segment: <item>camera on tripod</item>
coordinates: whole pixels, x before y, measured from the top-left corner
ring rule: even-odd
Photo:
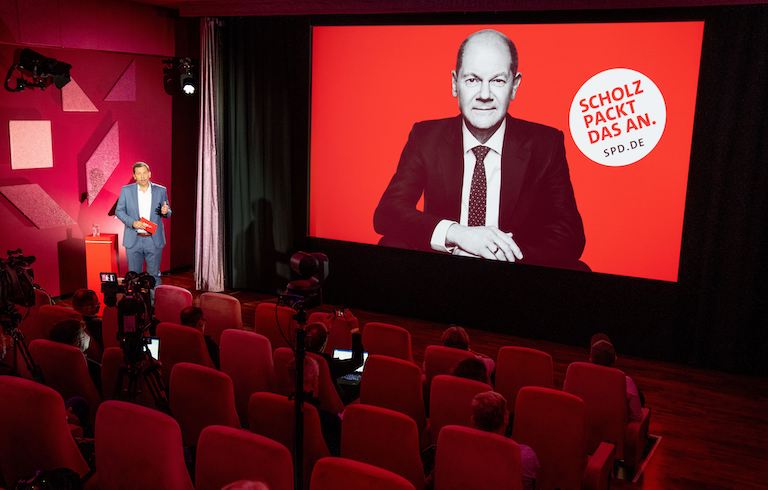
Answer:
[[[101,290],[104,295],[104,302],[106,306],[115,306],[117,303],[117,295],[121,294],[128,296],[142,295],[149,298],[150,292],[155,286],[156,282],[155,278],[147,272],[137,273],[133,271],[129,271],[125,276],[122,285],[118,283],[117,273],[111,272],[100,272]]]
[[[101,284],[101,289],[104,295],[104,301],[107,306],[117,306],[118,326],[118,340],[123,352],[126,363],[131,364],[139,363],[144,357],[149,339],[146,335],[152,325],[151,304],[151,291],[155,285],[155,278],[146,272],[138,273],[129,270],[124,279],[122,285],[118,284],[117,275],[111,272],[100,272]],[[122,298],[117,302],[118,294],[123,294]]]
[[[299,251],[291,256],[290,263],[291,270],[299,277],[289,282],[285,290],[279,292],[278,304],[288,306],[298,311],[322,305],[322,285],[329,273],[329,258],[323,253],[310,253]]]
[[[24,256],[21,249],[7,250],[7,259],[0,258],[0,306],[4,306],[9,303],[24,306],[33,306],[35,301],[34,292],[34,273],[30,266],[35,260],[35,256]]]
[[[23,334],[19,328],[22,318],[17,305],[31,307],[35,302],[35,289],[40,287],[34,283],[34,273],[30,265],[35,261],[35,256],[24,256],[21,249],[7,251],[7,259],[0,259],[0,361],[9,365],[11,372],[16,371],[18,364],[18,357],[20,356],[35,379],[42,380],[39,369],[28,350]],[[11,340],[13,354],[9,363],[7,357],[9,350],[9,344],[6,344],[6,334]]]

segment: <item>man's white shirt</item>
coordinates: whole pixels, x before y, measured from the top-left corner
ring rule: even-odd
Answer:
[[[150,181],[146,190],[147,191],[142,191],[139,185],[137,183],[136,185],[138,196],[138,205],[140,218],[144,218],[151,221],[152,203],[152,185]],[[142,230],[137,230],[137,233],[142,234],[149,234]]]
[[[482,144],[474,137],[462,119],[463,153],[464,167],[461,203],[461,211],[459,224],[466,226],[468,222],[469,206],[469,199],[476,158],[471,148],[481,145],[491,148],[484,160],[487,186],[485,226],[498,226],[501,179],[501,156],[506,126],[506,118],[501,125],[486,143]],[[458,255],[471,255],[456,247],[446,247],[446,238],[449,227],[457,222],[443,219],[439,222],[433,232],[430,243],[433,250],[452,253]]]

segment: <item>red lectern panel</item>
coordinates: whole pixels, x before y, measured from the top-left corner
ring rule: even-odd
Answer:
[[[118,255],[117,234],[102,234],[98,236],[89,235],[85,237],[86,251],[86,259],[87,287],[95,291],[103,307],[103,295],[101,292],[101,287],[100,272],[111,272],[118,273],[118,264],[117,259]]]

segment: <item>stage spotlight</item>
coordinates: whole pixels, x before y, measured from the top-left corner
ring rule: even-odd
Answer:
[[[179,66],[179,75],[180,85],[183,93],[187,95],[193,95],[196,93],[198,84],[196,77],[194,75],[194,67],[190,58],[181,58]]]
[[[166,92],[170,95],[175,95],[180,89],[183,94],[191,96],[196,94],[198,89],[198,81],[195,72],[196,67],[191,58],[174,58],[163,60],[164,66],[164,87]]]
[[[26,48],[18,52],[18,61],[9,68],[5,81],[5,86],[6,90],[14,92],[21,91],[27,88],[36,88],[45,89],[53,83],[56,87],[60,89],[70,82],[70,73],[71,65],[45,56],[30,49]],[[21,76],[16,78],[16,85],[12,87],[11,83],[13,75],[17,69]]]

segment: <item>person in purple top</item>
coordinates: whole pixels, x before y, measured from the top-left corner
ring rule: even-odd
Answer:
[[[592,336],[590,343],[590,362],[596,364],[612,368],[617,358],[615,349],[609,337],[603,333],[597,333]],[[640,421],[642,417],[642,407],[643,403],[641,393],[634,380],[630,377],[626,376],[627,417],[629,421]]]
[[[493,391],[487,391],[476,395],[472,402],[472,422],[475,428],[488,432],[505,435],[509,419],[509,413],[506,400],[501,394]],[[518,443],[520,449],[522,481],[524,490],[535,490],[535,484],[540,465],[537,455],[530,446]]]

